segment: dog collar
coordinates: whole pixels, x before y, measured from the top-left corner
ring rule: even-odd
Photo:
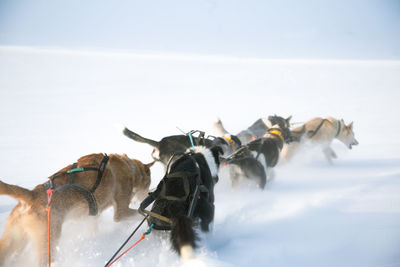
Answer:
[[[271,130],[269,130],[268,133],[279,137],[280,138],[282,142],[284,142],[284,138],[282,134],[279,130],[273,129]]]
[[[224,136],[224,140],[225,138],[230,144],[232,148],[233,150],[234,148],[234,143],[232,139],[228,136]]]
[[[337,125],[338,123],[337,129],[338,127],[336,135],[335,134],[335,138],[339,136],[341,129],[341,123],[339,119],[338,121]]]

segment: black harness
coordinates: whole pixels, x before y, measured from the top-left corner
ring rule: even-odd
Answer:
[[[171,156],[167,166],[167,172],[163,179],[160,182],[155,191],[150,193],[142,202],[140,205],[139,211],[149,214],[153,218],[148,221],[155,223],[154,228],[160,230],[170,230],[171,228],[170,222],[166,222],[171,218],[163,219],[162,217],[167,218],[161,215],[163,207],[159,211],[153,206],[151,213],[144,210],[152,203],[157,200],[186,202],[190,199],[189,207],[186,216],[193,218],[195,206],[202,192],[208,199],[209,190],[203,184],[200,173],[200,168],[198,163],[192,154],[184,154],[182,153]],[[195,172],[182,171],[170,172],[170,165],[172,161],[176,156],[180,157],[174,161],[179,161],[182,157],[187,157],[191,159],[195,167]],[[169,195],[167,185],[170,179],[181,179],[184,190],[184,195],[180,197]],[[189,177],[195,177],[195,188],[193,192],[191,192],[190,187]]]
[[[301,138],[304,135],[302,134],[307,134],[308,138],[313,138],[319,131],[323,125],[326,120],[327,122],[327,119],[322,119],[318,126],[313,130],[307,131],[306,130],[306,125],[304,124],[301,129],[300,131],[291,131],[291,141],[300,142]],[[292,135],[295,134],[296,134],[296,136]]]
[[[98,168],[90,167],[83,167],[77,168],[78,163],[74,163],[71,169],[67,171],[63,172],[59,172],[52,175],[46,183],[44,183],[45,190],[50,189],[60,192],[64,191],[68,189],[73,189],[79,192],[85,197],[88,202],[89,206],[89,215],[93,216],[97,215],[98,211],[97,203],[94,194],[95,191],[101,182],[106,165],[109,159],[109,156],[105,154]],[[75,178],[77,172],[83,172],[86,171],[97,171],[98,175],[94,185],[93,185],[91,189],[86,188],[75,184]],[[69,183],[56,188],[53,180],[63,175],[69,175]]]
[[[309,138],[311,138],[315,136],[318,132],[322,126],[323,124],[327,119],[322,119],[320,123],[315,130],[314,130],[307,132]]]

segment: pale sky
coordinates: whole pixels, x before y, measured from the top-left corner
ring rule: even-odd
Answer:
[[[54,0],[50,1],[40,0],[0,0],[0,45],[38,46],[72,48],[122,49],[129,50],[175,53],[214,54],[224,55],[269,58],[400,59],[400,0],[338,0],[334,1],[314,0],[275,0],[248,0],[244,1],[226,0],[173,0],[169,1],[155,0],[142,1],[112,0]]]

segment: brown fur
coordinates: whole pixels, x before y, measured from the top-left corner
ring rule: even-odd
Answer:
[[[7,184],[0,180],[0,195],[8,195],[15,198],[19,201],[12,211],[7,219],[5,230],[0,242],[0,265],[4,265],[6,260],[15,255],[19,255],[30,240],[33,242],[33,246],[36,250],[39,266],[45,266],[48,258],[47,239],[47,195],[43,184],[38,185],[32,191],[18,186]],[[137,210],[128,208],[133,196],[143,198],[147,192],[150,184],[150,167],[154,162],[146,165],[137,160],[131,159],[124,155],[111,154],[107,164],[100,184],[94,193],[99,213],[113,205],[114,213],[114,221],[119,221],[136,214]],[[51,237],[52,255],[59,239],[63,223],[69,218],[88,216],[88,203],[82,194],[72,189],[54,193],[51,202]],[[89,189],[97,180],[97,171],[76,172],[75,184]],[[92,154],[79,158],[77,167],[98,167],[104,154]],[[69,175],[62,175],[54,180],[56,188],[68,183]],[[71,165],[59,170],[62,172],[71,169]]]
[[[353,129],[353,122],[347,125],[345,123],[343,119],[337,120],[332,117],[328,117],[324,120],[318,117],[310,120],[301,126],[296,128],[291,131],[292,135],[298,142],[291,142],[289,145],[285,146],[282,152],[282,158],[287,161],[291,159],[295,153],[304,143],[309,142],[322,145],[323,152],[327,160],[331,162],[333,158],[336,158],[336,154],[330,146],[331,142],[336,138],[351,150],[353,145],[358,145],[358,141],[355,139]],[[338,123],[340,123],[340,130],[338,127]],[[320,125],[320,127],[315,133],[315,131]]]

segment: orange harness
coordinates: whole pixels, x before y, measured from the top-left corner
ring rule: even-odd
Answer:
[[[47,207],[46,207],[48,223],[48,266],[51,267],[51,243],[50,239],[51,235],[50,230],[51,221],[50,220],[51,208],[51,204],[52,196],[55,191],[55,190],[50,188],[46,190],[46,191],[48,199]]]

